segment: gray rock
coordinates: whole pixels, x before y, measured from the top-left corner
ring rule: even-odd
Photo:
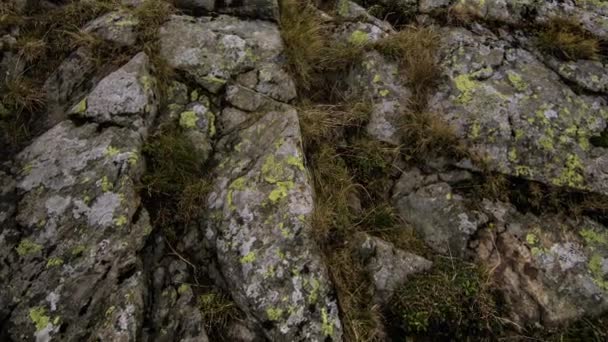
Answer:
[[[411,95],[410,91],[403,84],[397,63],[388,59],[375,51],[371,51],[364,54],[361,63],[356,65],[348,75],[346,81],[349,86],[349,93],[353,98],[357,98],[363,101],[371,101],[373,105],[369,122],[366,128],[368,134],[378,140],[397,145],[401,143],[400,123],[405,105]]]
[[[16,340],[26,336],[40,340],[58,339],[77,340],[92,336],[113,340],[119,339],[134,340],[143,323],[143,299],[146,283],[142,276],[140,261],[136,257],[151,229],[145,208],[135,217],[139,202],[134,183],[141,175],[142,163],[139,157],[142,141],[138,133],[123,128],[111,127],[99,132],[96,124],[88,124],[78,127],[65,120],[38,138],[17,156],[18,175],[16,187],[20,197],[16,219],[20,225],[19,232],[2,231],[3,235],[14,235],[14,245],[3,239],[0,257],[9,268],[8,278],[3,272],[1,281],[9,288],[10,297],[9,306],[13,308],[6,322],[9,336]],[[83,330],[77,322],[90,321],[90,329]]]
[[[541,324],[545,326],[555,326],[579,319],[583,316],[594,316],[608,311],[608,230],[593,220],[584,217],[577,220],[560,215],[546,214],[538,217],[529,213],[524,215],[518,212],[509,204],[486,201],[482,203],[483,210],[490,215],[492,222],[489,229],[481,230],[478,239],[479,245],[477,249],[478,257],[487,268],[493,270],[492,277],[504,296],[510,319],[522,326]]]
[[[375,300],[381,303],[386,304],[395,290],[401,285],[406,282],[408,277],[414,274],[430,269],[432,265],[432,262],[422,257],[399,249],[390,243],[378,238],[366,235],[361,244],[359,251],[367,270],[372,278],[375,289]]]
[[[100,81],[90,94],[71,109],[71,114],[100,123],[111,123],[123,126],[130,126],[145,131],[156,115],[158,104],[155,92],[156,82],[150,73],[148,57],[143,53],[139,53],[121,68]]]
[[[216,3],[216,10],[220,13],[230,14],[235,16],[278,21],[279,17],[279,9],[277,0],[242,0],[238,1],[234,0],[229,0]]]
[[[257,21],[242,21],[235,18],[223,16],[214,19],[208,18],[195,18],[183,16],[173,16],[160,30],[161,54],[172,67],[185,72],[206,89],[213,93],[218,93],[232,77],[250,70],[260,63],[274,60],[280,53],[282,49],[282,41],[276,25],[267,22]]]
[[[107,41],[120,46],[131,46],[135,44],[137,39],[137,25],[139,24],[139,20],[132,14],[126,11],[112,11],[88,23],[82,30],[86,33],[92,33]]]
[[[68,56],[50,76],[45,82],[43,89],[45,91],[47,103],[47,113],[43,127],[48,129],[67,118],[67,106],[83,96],[86,89],[90,89],[98,81],[94,74],[96,67],[92,53],[89,49],[81,47]]]
[[[443,66],[447,82],[441,84],[430,102],[431,111],[440,114],[445,121],[452,125],[459,136],[467,141],[471,150],[486,161],[491,170],[556,186],[561,186],[593,191],[604,194],[608,193],[606,178],[608,163],[604,150],[592,147],[588,139],[604,130],[608,116],[608,109],[602,97],[578,95],[562,82],[559,77],[530,53],[524,50],[512,47],[506,42],[493,37],[476,35],[463,29],[444,29]],[[462,167],[471,167],[462,162]]]
[[[215,172],[218,176],[209,199],[211,220],[207,236],[215,242],[219,264],[233,297],[242,309],[261,323],[266,322],[263,326],[268,338],[272,340],[323,340],[328,336],[335,340],[341,340],[341,326],[336,302],[329,297],[331,284],[307,224],[313,209],[312,191],[303,165],[299,127],[296,110],[285,105],[282,110],[265,112],[253,125],[224,138],[216,157],[221,164]]]
[[[489,221],[485,214],[466,208],[464,200],[460,195],[453,193],[451,187],[446,183],[437,183],[422,187],[406,196],[393,196],[394,205],[403,219],[410,223],[423,240],[432,248],[439,253],[457,256],[465,255],[469,239],[480,227]],[[402,177],[408,177],[407,173]]]

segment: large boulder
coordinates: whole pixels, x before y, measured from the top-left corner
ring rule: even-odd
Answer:
[[[479,260],[489,269],[493,271],[494,282],[501,291],[511,320],[523,327],[533,325],[554,326],[575,320],[585,316],[593,317],[608,311],[608,228],[586,217],[576,219],[559,214],[545,214],[537,216],[530,213],[522,214],[509,204],[485,200],[482,204],[483,210],[491,217],[492,223],[490,229],[482,230],[476,240]]]
[[[443,34],[442,62],[446,82],[442,82],[430,103],[430,108],[453,126],[458,135],[467,141],[473,152],[483,159],[491,170],[556,186],[562,186],[608,194],[607,178],[608,166],[605,149],[592,146],[590,138],[599,134],[605,129],[608,110],[605,99],[599,96],[577,94],[555,73],[528,51],[512,46],[507,41],[483,34],[476,34],[461,28],[445,28]],[[470,167],[469,163],[462,163],[462,167]]]
[[[183,72],[211,93],[217,94],[223,89],[228,81],[240,74],[250,71],[263,63],[277,60],[282,51],[282,41],[277,26],[268,22],[253,20],[239,20],[232,17],[222,16],[215,18],[196,18],[185,16],[173,16],[160,30],[160,38],[161,54],[171,66]],[[288,78],[282,85],[293,87]]]

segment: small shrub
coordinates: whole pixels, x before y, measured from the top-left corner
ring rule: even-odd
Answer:
[[[486,335],[499,331],[499,321],[496,317],[495,305],[490,286],[487,282],[487,274],[477,266],[456,259],[440,257],[435,260],[433,267],[430,271],[412,276],[396,293],[393,298],[391,312],[397,319],[399,327],[407,334],[421,334],[428,337],[442,338],[461,338]]]
[[[540,48],[547,53],[562,59],[569,60],[587,59],[594,60],[599,58],[600,45],[598,39],[583,29],[579,23],[570,18],[564,18],[556,17],[549,20],[545,27],[541,29],[538,38],[538,43]]]

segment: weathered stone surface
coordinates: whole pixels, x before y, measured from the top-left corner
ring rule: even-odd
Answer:
[[[441,182],[425,185],[411,186],[409,177],[418,175],[408,173],[404,173],[396,186],[400,191],[393,195],[394,204],[400,215],[411,224],[425,242],[437,252],[455,256],[464,256],[469,239],[480,227],[487,223],[488,219],[486,215],[477,211],[467,209],[462,195],[455,194],[449,184]],[[407,193],[408,189],[412,192]]]
[[[216,8],[218,12],[223,13],[230,14],[242,17],[246,17],[258,19],[275,20],[279,20],[279,15],[278,0],[229,0],[225,1],[216,1]]]
[[[82,30],[87,33],[92,33],[103,39],[116,45],[129,46],[136,44],[137,34],[137,25],[139,24],[139,20],[132,14],[126,11],[115,11],[106,14],[88,23]]]
[[[458,135],[467,141],[473,151],[486,160],[490,168],[499,172],[555,185],[595,191],[604,194],[608,193],[607,179],[608,163],[604,149],[592,147],[588,139],[604,130],[608,113],[604,98],[576,94],[553,72],[527,51],[510,46],[507,42],[488,36],[477,35],[461,28],[443,30],[444,44],[442,55],[444,74],[448,81],[440,85],[430,104],[431,110],[439,114],[454,127]]]
[[[346,80],[349,87],[349,91],[354,98],[371,101],[373,105],[369,122],[366,128],[368,134],[378,140],[397,145],[401,144],[401,135],[399,131],[400,121],[406,108],[404,107],[411,95],[410,91],[403,84],[397,63],[388,59],[375,51],[365,53],[362,62],[354,67]]]
[[[155,79],[150,75],[148,57],[142,52],[133,57],[128,63],[99,82],[90,94],[72,108],[71,114],[92,120],[99,123],[112,123],[117,125],[133,127],[143,131],[153,120],[156,114],[158,103],[155,92]]]
[[[138,134],[130,130],[112,127],[98,133],[96,124],[86,124],[78,128],[66,120],[38,138],[17,157],[17,164],[20,171],[16,186],[21,197],[16,218],[20,226],[19,233],[4,229],[2,235],[12,239],[2,239],[2,261],[14,271],[1,281],[10,290],[7,305],[13,309],[7,324],[9,334],[15,341],[27,336],[45,341],[51,338],[64,339],[84,339],[88,336],[116,339],[134,340],[142,325],[143,294],[146,287],[136,255],[151,230],[145,210],[135,215],[140,203],[133,182],[141,175],[142,165],[139,156],[142,140]],[[84,329],[76,323],[83,320],[90,322],[90,329]],[[116,328],[108,329],[105,323],[116,324]]]
[[[553,326],[577,319],[585,315],[594,316],[608,310],[608,231],[605,227],[590,219],[584,217],[577,220],[561,215],[546,214],[539,217],[529,213],[524,215],[518,212],[510,205],[502,203],[493,203],[487,200],[482,203],[483,210],[492,218],[490,228],[480,231],[479,238],[478,257],[488,268],[494,270],[493,275],[496,284],[502,291],[511,319],[522,326],[541,324],[545,326]]]
[[[396,288],[406,281],[409,276],[430,269],[432,265],[432,262],[422,257],[399,249],[390,243],[378,238],[367,235],[363,237],[359,251],[366,269],[371,276],[375,289],[375,298],[378,302],[386,304]]]
[[[68,56],[50,76],[45,82],[43,89],[45,91],[48,111],[43,126],[47,129],[52,127],[67,118],[67,106],[76,101],[77,97],[84,95],[85,88],[91,88],[97,80],[94,75],[96,67],[92,53],[88,48],[81,47]]]
[[[255,20],[247,21],[225,16],[221,16],[217,18],[195,18],[184,16],[173,16],[160,30],[161,53],[171,66],[186,73],[202,86],[212,93],[218,93],[232,77],[255,68],[260,63],[271,61],[277,58],[282,49],[282,43],[278,29],[274,24]]]
[[[275,340],[303,341],[308,340],[341,339],[341,326],[336,302],[329,297],[331,285],[307,224],[313,209],[311,188],[303,166],[299,126],[296,111],[288,105],[279,110],[267,111],[252,125],[225,138],[215,158],[222,163],[215,172],[218,176],[209,199],[212,218],[207,234],[209,239],[215,240],[219,265],[234,298],[242,309],[254,317],[263,326],[268,338]]]

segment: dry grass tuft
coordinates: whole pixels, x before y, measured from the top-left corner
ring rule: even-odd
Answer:
[[[326,45],[326,27],[315,8],[306,1],[296,0],[284,0],[280,2],[280,10],[281,14],[279,24],[281,31],[281,35],[285,44],[285,53],[287,57],[291,74],[295,76],[298,85],[305,89],[309,89],[312,85],[314,76],[318,70]]]
[[[566,60],[575,60],[584,59],[595,60],[599,58],[600,46],[599,40],[582,28],[582,26],[575,20],[571,18],[553,17],[545,26],[541,31],[538,37],[538,44],[541,49],[547,53]]]
[[[405,73],[407,86],[412,90],[412,96],[408,107],[411,111],[420,112],[426,110],[429,95],[434,87],[441,74],[441,70],[438,61],[437,54],[439,47],[440,37],[438,33],[435,29],[428,27],[408,27],[403,30],[384,39],[379,41],[375,44],[375,48],[384,54],[400,61],[401,66]]]
[[[465,148],[452,127],[436,114],[424,112],[408,112],[404,114],[401,130],[403,135],[403,145],[407,156],[420,157],[424,158],[431,155],[450,156],[463,156],[466,152]]]
[[[45,96],[39,85],[28,79],[23,77],[17,77],[8,80],[5,85],[1,97],[1,101],[3,105],[9,108],[14,112],[20,113],[24,111],[34,112],[43,108],[45,103]]]
[[[384,320],[380,307],[371,303],[371,299],[374,295],[371,291],[371,283],[354,250],[348,246],[344,246],[337,249],[328,256],[328,266],[333,283],[336,288],[342,316],[341,319],[344,325],[344,340],[349,341],[384,341],[386,337],[384,331]]]

